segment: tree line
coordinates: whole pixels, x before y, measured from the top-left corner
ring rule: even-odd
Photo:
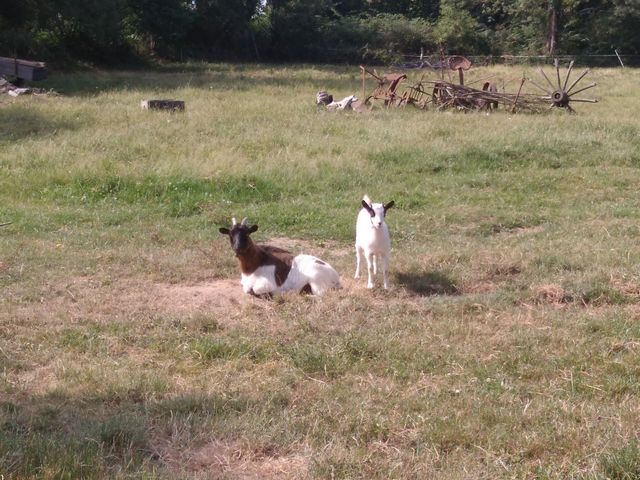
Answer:
[[[640,1],[636,0],[22,0],[0,2],[0,55],[58,62],[85,61],[102,64],[125,64],[152,57],[173,60],[202,59],[210,60],[348,62],[386,62],[399,60],[400,55],[439,52],[468,55],[611,54],[615,48],[626,54],[640,54]]]

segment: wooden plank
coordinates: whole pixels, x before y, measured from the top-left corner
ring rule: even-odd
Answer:
[[[164,110],[179,111],[184,111],[185,107],[185,102],[180,100],[163,100],[156,99],[152,100],[141,100],[141,108],[144,109]]]
[[[47,68],[45,63],[5,57],[0,57],[0,75],[7,76],[11,76],[30,81],[35,81],[47,79]]]

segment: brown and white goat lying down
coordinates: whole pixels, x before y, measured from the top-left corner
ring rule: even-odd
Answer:
[[[258,225],[248,226],[245,217],[239,225],[234,218],[230,229],[224,227],[219,229],[220,233],[228,235],[233,249],[240,263],[241,275],[241,284],[245,293],[256,295],[263,295],[279,293],[287,291],[295,291],[320,295],[333,288],[341,288],[339,275],[329,264],[311,255],[301,254],[296,255],[280,248],[267,245],[256,245],[249,236],[258,229]]]

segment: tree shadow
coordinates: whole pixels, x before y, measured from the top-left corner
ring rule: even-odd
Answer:
[[[441,272],[434,271],[428,272],[411,271],[396,273],[396,277],[397,283],[416,295],[421,296],[450,295],[457,295],[460,293],[453,279]]]
[[[121,70],[95,70],[54,73],[45,81],[38,82],[37,86],[52,89],[66,96],[90,96],[111,91],[148,90],[153,91],[192,88],[210,91],[249,91],[262,87],[282,87],[294,89],[308,83],[312,84],[311,93],[315,94],[317,90],[345,91],[344,79],[335,73],[335,69],[305,65],[234,64],[186,63]]]
[[[114,469],[122,471],[127,477],[136,478],[147,469],[161,470],[166,467],[158,450],[158,437],[170,437],[175,429],[194,430],[193,437],[186,435],[180,441],[191,441],[200,433],[194,425],[204,424],[209,419],[235,418],[261,405],[241,395],[224,396],[201,394],[185,394],[177,397],[157,398],[150,392],[133,388],[110,392],[106,396],[90,392],[81,397],[58,390],[51,393],[0,400],[0,471],[10,478],[27,478],[39,471],[46,471],[56,478],[109,478]]]
[[[14,142],[33,136],[43,136],[50,135],[62,130],[74,130],[86,125],[86,118],[84,121],[74,118],[49,117],[34,110],[30,110],[28,106],[20,105],[14,105],[0,109],[0,144]]]

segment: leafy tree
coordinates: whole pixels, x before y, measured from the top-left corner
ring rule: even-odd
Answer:
[[[437,42],[445,46],[446,50],[452,53],[466,54],[475,53],[484,53],[488,51],[485,30],[471,15],[464,0],[442,0],[440,6],[440,15],[436,26],[435,33]]]
[[[376,14],[380,13],[399,14],[414,18],[436,19],[440,8],[440,0],[369,0],[367,3],[367,8],[363,10],[365,13]]]
[[[275,58],[281,60],[293,60],[299,58],[318,58],[327,47],[318,41],[323,18],[334,15],[332,0],[270,0],[268,4],[272,28],[271,33],[272,42],[271,49],[271,55]]]
[[[124,37],[124,25],[123,20],[126,15],[126,0],[86,0],[82,1],[70,0],[58,0],[55,10],[51,11],[46,27],[51,28],[54,34],[59,36],[69,54],[74,57],[93,60],[103,63],[119,63],[123,60],[128,59],[128,49]]]
[[[30,2],[4,2],[0,3],[0,55],[7,56],[22,53],[28,43],[29,35],[29,25],[32,14]]]
[[[632,0],[614,0],[609,14],[606,20],[608,28],[601,23],[598,24],[598,28],[595,33],[597,43],[596,47],[601,51],[610,51],[611,49],[618,48],[624,52],[630,54],[640,54],[640,3]]]
[[[402,15],[392,14],[380,14],[371,16],[353,16],[341,17],[324,24],[321,31],[324,42],[343,55],[330,57],[329,59],[341,61],[348,60],[374,62],[385,62],[396,61],[399,53],[419,53],[422,47],[427,51],[437,48],[432,22],[419,18],[410,19]]]
[[[417,53],[422,47],[433,52],[440,43],[451,53],[537,54],[546,53],[611,53],[614,47],[627,54],[640,54],[640,1],[634,0],[0,0],[0,55],[13,55],[44,60],[59,59],[85,60],[112,64],[132,59],[131,51],[171,58],[186,56],[201,58],[256,59],[303,61],[324,60],[330,61],[361,60],[364,54],[379,61],[388,61],[402,53]]]
[[[640,54],[640,3],[633,0],[601,0],[577,2],[573,9],[576,13],[576,21],[571,23],[570,27],[579,34],[579,41],[574,43],[572,47],[586,53],[610,53],[615,49],[628,54]]]
[[[368,13],[370,9],[370,3],[366,0],[336,0],[333,4],[333,8],[336,13],[340,16],[353,15]]]
[[[176,50],[184,46],[186,37],[195,20],[196,15],[192,7],[194,2],[187,0],[128,0],[128,15],[126,19],[128,39],[138,46],[142,50],[152,54],[158,54],[164,56],[176,57]]]
[[[3,2],[9,6],[3,6],[0,15],[10,26],[12,37],[7,43],[13,43],[17,54],[28,56],[37,56],[41,55],[95,60],[106,63],[116,63],[127,51],[123,33],[123,21],[126,11],[125,0],[26,0],[22,2]]]
[[[252,19],[258,10],[259,0],[192,0],[195,7],[195,20],[188,37],[191,44],[209,56],[217,58],[224,57],[250,57],[254,51],[251,33],[251,27]]]

